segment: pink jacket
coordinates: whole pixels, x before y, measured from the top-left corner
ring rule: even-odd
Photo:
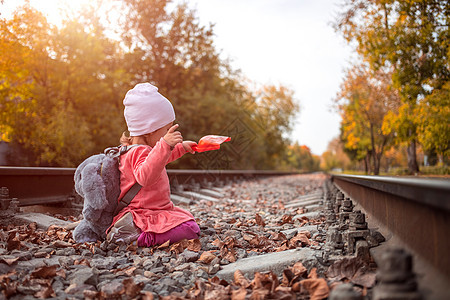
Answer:
[[[172,151],[169,146],[162,137],[156,144],[154,148],[143,145],[132,148],[125,154],[121,156],[119,169],[121,173],[121,192],[119,199],[137,182],[143,187],[141,189],[128,206],[121,210],[118,215],[114,217],[112,225],[126,213],[131,211],[135,225],[145,232],[163,233],[189,220],[194,220],[192,214],[185,210],[178,207],[174,206],[170,199],[170,190],[169,179],[165,167],[169,163],[183,156],[186,152],[181,143],[176,145]]]

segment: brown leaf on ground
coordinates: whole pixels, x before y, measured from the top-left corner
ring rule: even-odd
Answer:
[[[188,245],[188,241],[185,239],[182,240],[176,243],[172,244],[169,251],[175,253],[175,254],[179,254],[183,252],[187,247]]]
[[[223,247],[221,251],[221,253],[222,257],[230,262],[236,262],[237,259],[235,254],[235,250],[233,249],[228,249],[227,247]]]
[[[249,287],[251,283],[250,282],[244,275],[241,270],[238,270],[234,272],[234,282],[235,284],[244,288],[248,288]]]
[[[126,251],[133,252],[137,251],[138,247],[137,243],[132,243],[128,245],[126,249]]]
[[[214,300],[229,299],[229,288],[230,287],[226,288],[222,286],[216,286],[215,289],[205,291],[204,300]]]
[[[60,269],[56,271],[56,276],[60,276],[61,278],[66,279],[66,273],[65,269],[61,268]]]
[[[256,214],[255,217],[256,224],[263,227],[266,225],[262,217],[258,214]]]
[[[242,237],[243,237],[244,240],[248,242],[252,240],[254,237],[254,235],[246,234],[248,233],[243,233]]]
[[[53,242],[52,241],[51,245],[57,248],[62,248],[71,247],[72,245],[72,244],[61,240],[57,240]]]
[[[306,277],[305,275],[307,274],[307,270],[303,265],[301,262],[296,262],[292,268],[292,271],[294,275],[299,276]]]
[[[157,249],[161,249],[168,248],[170,245],[170,240],[169,240],[164,243],[158,246]]]
[[[0,262],[2,262],[10,266],[12,265],[19,260],[19,257],[0,257]]]
[[[67,236],[68,238],[69,233],[70,232],[68,232],[64,229],[57,231],[56,235],[57,235],[60,240],[64,240]]]
[[[246,299],[247,291],[244,287],[239,288],[241,289],[233,290],[231,293],[231,300],[244,300]]]
[[[302,232],[297,233],[297,235],[292,238],[291,239],[289,242],[290,246],[296,247],[299,246],[308,246],[310,245],[310,241],[306,233],[307,232],[302,231]]]
[[[272,300],[273,299],[284,300],[293,300],[297,299],[296,295],[295,294],[290,287],[288,287],[278,286],[275,290],[271,295]]]
[[[310,279],[317,279],[318,277],[317,272],[317,268],[312,268],[310,272],[307,277]]]
[[[275,232],[271,234],[273,240],[276,241],[283,241],[287,240],[287,237],[281,232]]]
[[[213,254],[209,252],[206,251],[201,254],[199,259],[198,260],[198,261],[206,264],[210,264],[213,259],[217,257]]]
[[[100,298],[100,292],[96,291],[88,290],[84,290],[83,293],[84,299],[89,300],[101,299]]]
[[[280,223],[278,224],[283,225],[288,223],[290,223],[288,224],[293,223],[293,217],[290,215],[284,214],[286,215],[283,215]]]
[[[128,297],[128,299],[133,299],[137,297],[142,289],[144,285],[144,283],[142,282],[138,284],[136,284],[132,278],[127,278],[122,281],[124,287],[125,293]]]
[[[276,275],[270,271],[270,272],[265,273],[255,272],[253,282],[252,280],[251,285],[255,291],[255,289],[266,289],[270,292],[273,292],[275,289],[279,284],[279,283],[278,279]]]
[[[265,289],[253,289],[251,294],[250,297],[251,300],[262,300],[267,299],[270,292],[269,290]]]
[[[287,287],[291,286],[291,281],[294,277],[294,273],[289,269],[285,269],[283,272],[282,277],[282,285]]]
[[[152,292],[147,291],[143,291],[142,293],[141,291],[141,296],[142,294],[141,299],[144,300],[154,300],[154,296]]]
[[[224,244],[229,248],[233,248],[237,246],[238,244],[238,243],[234,237],[226,237],[225,241],[224,239]]]
[[[224,242],[223,242],[219,239],[218,238],[212,242],[210,243],[213,245],[219,248],[222,248],[224,244]]]
[[[278,252],[284,251],[290,249],[287,242],[283,242],[281,246],[275,248],[275,251]]]
[[[358,258],[345,258],[341,260],[336,262],[328,268],[327,275],[328,277],[333,279],[340,280],[346,278],[353,283],[361,286],[370,288],[374,286],[376,278],[375,272],[371,271],[369,267],[365,262]]]
[[[35,269],[31,274],[32,277],[37,278],[42,278],[46,279],[55,277],[56,276],[56,272],[57,266],[55,265],[51,266],[45,266]]]
[[[308,276],[308,279],[303,280],[299,282],[303,288],[307,290],[310,296],[310,300],[318,300],[327,298],[329,294],[329,288],[325,279],[323,278],[318,278],[316,268],[313,268]]]
[[[86,259],[82,259],[78,260],[78,259],[74,261],[74,265],[85,265],[90,267],[90,264],[88,260]]]
[[[226,280],[222,279],[218,279],[220,278],[216,276],[213,277],[208,279],[208,281],[212,283],[212,284],[225,286],[229,286],[229,284]]]
[[[261,235],[262,236],[254,236],[249,242],[250,245],[257,248],[260,248],[271,245],[271,244],[270,240],[266,237]]]
[[[302,288],[301,282],[299,281],[300,282],[295,282],[292,286],[292,291],[296,292],[300,292]]]
[[[200,251],[202,246],[200,240],[198,239],[191,239],[193,240],[188,240],[188,244],[187,249],[191,251],[198,252]]]
[[[16,250],[20,250],[21,246],[21,242],[16,238],[16,232],[14,231],[15,232],[10,232],[7,241],[7,250],[9,251]]]
[[[56,295],[51,285],[47,286],[43,286],[41,290],[38,292],[34,294],[34,297],[42,299],[45,299],[51,297],[56,297]]]

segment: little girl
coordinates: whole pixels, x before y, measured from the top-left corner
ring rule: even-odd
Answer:
[[[137,239],[138,246],[151,246],[167,242],[174,243],[182,239],[193,239],[198,238],[200,230],[191,213],[181,208],[174,206],[170,199],[170,190],[169,181],[165,166],[183,155],[187,152],[194,153],[191,147],[197,144],[191,141],[184,141],[180,132],[176,131],[178,125],[172,125],[175,118],[174,110],[168,99],[161,95],[156,87],[148,83],[139,83],[127,93],[123,102],[125,106],[124,114],[130,137],[123,135],[120,140],[122,145],[139,144],[120,157],[119,169],[121,174],[120,181],[121,194],[118,199],[122,199],[128,190],[137,182],[142,186],[129,205],[122,209],[114,218],[106,238],[110,242],[134,243]]]

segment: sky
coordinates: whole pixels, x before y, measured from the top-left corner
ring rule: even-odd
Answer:
[[[215,44],[224,59],[230,59],[232,68],[241,70],[242,74],[257,85],[268,84],[283,85],[293,90],[295,99],[300,104],[300,112],[296,119],[294,128],[290,137],[292,141],[309,147],[314,154],[321,155],[326,149],[329,142],[339,134],[340,115],[332,108],[332,103],[343,79],[344,73],[354,55],[352,50],[330,24],[333,20],[342,0],[188,0],[188,5],[197,11],[198,20],[204,25],[214,24]],[[51,21],[57,18],[59,9],[66,2],[76,6],[88,0],[69,1],[59,0],[30,0],[31,4],[46,13]],[[4,0],[4,4],[0,6],[2,16],[6,16],[23,0]]]

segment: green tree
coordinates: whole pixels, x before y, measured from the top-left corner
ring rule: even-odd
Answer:
[[[404,106],[397,113],[390,116],[392,124],[386,127],[385,133],[395,132],[397,140],[409,143],[407,151],[409,171],[413,173],[419,171],[416,159],[416,148],[418,121],[414,115],[418,102],[434,89],[439,89],[450,77],[447,60],[450,37],[449,24],[450,6],[448,1],[436,0],[415,0],[411,1],[389,0],[347,0],[335,24],[336,30],[340,31],[349,42],[356,42],[356,48],[358,52],[370,65],[373,70],[384,69],[393,69],[392,77],[394,85],[398,91]]]

